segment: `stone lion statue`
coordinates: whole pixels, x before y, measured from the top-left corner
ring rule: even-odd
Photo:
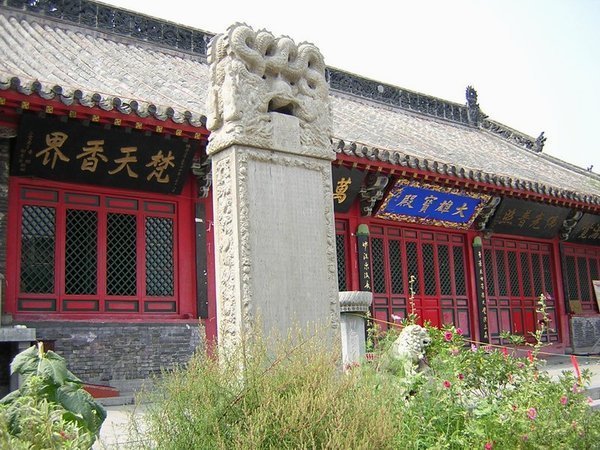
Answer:
[[[402,376],[410,376],[422,371],[427,366],[425,355],[426,348],[431,344],[431,339],[426,329],[418,325],[408,325],[402,329],[401,333],[393,343],[384,357],[383,368],[396,374]]]

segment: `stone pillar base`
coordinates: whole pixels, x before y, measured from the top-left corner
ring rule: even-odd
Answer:
[[[372,302],[372,293],[367,291],[341,291],[339,296],[341,315],[341,322],[340,322],[342,346],[342,354],[344,367],[360,362],[365,357],[366,347],[366,323],[365,314],[367,313]]]

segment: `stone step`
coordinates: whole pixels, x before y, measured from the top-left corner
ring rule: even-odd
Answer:
[[[591,386],[586,389],[586,392],[589,397],[590,397],[595,400],[600,399],[600,386]]]
[[[99,403],[104,406],[113,406],[130,405],[134,404],[135,398],[134,394],[123,394],[116,397],[98,398],[95,400]]]

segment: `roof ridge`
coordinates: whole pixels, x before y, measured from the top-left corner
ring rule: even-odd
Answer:
[[[0,6],[16,12],[33,15],[57,22],[61,22],[105,33],[116,35],[171,48],[184,52],[199,55],[206,57],[208,44],[214,34],[192,27],[183,25],[137,12],[95,1],[85,0],[57,2],[22,0],[0,0]]]

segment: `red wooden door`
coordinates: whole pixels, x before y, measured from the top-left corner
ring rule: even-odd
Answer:
[[[466,240],[463,234],[447,233],[387,226],[371,225],[372,274],[374,299],[372,308],[375,318],[393,323],[393,316],[404,317],[411,311],[410,298],[412,289],[414,293],[414,309],[421,323],[427,321],[438,327],[444,324],[452,324],[463,329],[465,335],[469,336],[471,332],[471,314],[467,298],[466,277]]]
[[[483,248],[486,294],[490,337],[493,343],[500,343],[500,332],[505,331],[521,335],[530,340],[538,325],[538,298],[543,293],[547,298],[547,311],[551,317],[550,330],[544,338],[552,342],[559,342],[555,297],[555,277],[550,244],[497,238],[483,240]]]

